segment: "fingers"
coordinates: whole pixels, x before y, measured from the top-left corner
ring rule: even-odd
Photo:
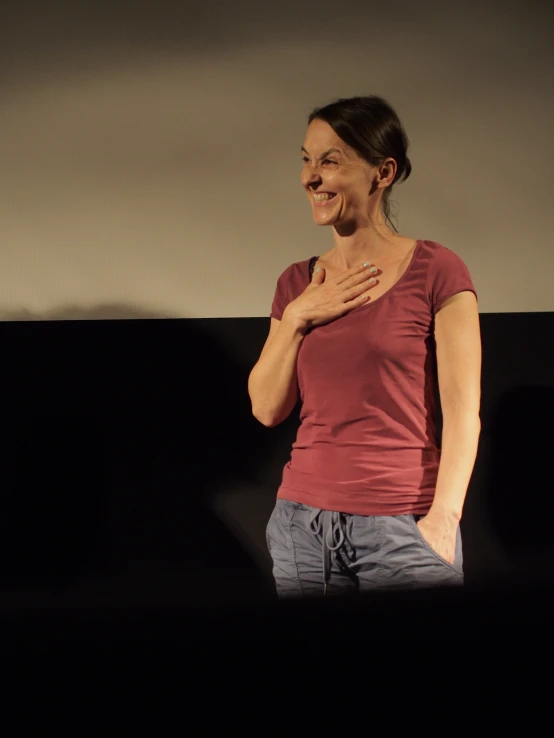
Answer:
[[[346,296],[350,299],[354,299],[364,291],[373,287],[378,283],[378,277],[381,273],[375,265],[371,264],[366,264],[361,267],[355,268],[354,274],[347,277],[341,284],[341,288],[346,291]]]
[[[319,287],[324,281],[326,286],[316,290],[318,298],[310,307],[315,313],[311,320],[313,326],[328,322],[348,312],[357,306],[370,301],[369,291],[379,283],[377,278],[381,273],[372,263],[366,264],[351,268],[337,277],[327,280],[325,269],[321,267],[315,267],[312,277],[312,285]]]
[[[368,292],[378,284],[378,280],[372,276],[365,279],[364,281],[349,289],[345,293],[345,300],[349,302],[358,300],[362,302],[369,298]]]
[[[370,277],[362,283],[346,291],[342,297],[342,302],[337,312],[337,317],[341,316],[349,312],[356,307],[370,302],[371,296],[370,291],[378,284],[378,280],[374,277]]]
[[[317,284],[322,284],[325,278],[325,269],[319,266],[316,266],[313,272],[312,279],[312,283]]]
[[[367,264],[347,270],[341,275],[336,280],[337,285],[341,285],[342,288],[350,288],[363,283],[372,278],[376,278],[380,273],[376,266],[370,263],[365,263]]]

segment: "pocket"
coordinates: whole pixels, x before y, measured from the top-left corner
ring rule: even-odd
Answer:
[[[283,536],[288,534],[288,529],[290,525],[290,520],[296,511],[300,506],[300,504],[287,500],[278,497],[266,526],[265,533],[267,547],[270,554],[272,550],[272,541],[275,541],[277,546],[282,545]]]
[[[407,516],[417,538],[421,545],[437,560],[446,567],[455,572],[459,575],[463,575],[463,563],[460,526],[458,525],[456,533],[456,543],[454,564],[450,563],[432,548],[430,544],[426,541],[417,524],[418,517],[412,514]]]
[[[265,530],[265,535],[267,548],[270,555],[271,555],[271,548],[270,529],[271,525],[272,527],[274,517],[276,513],[276,507],[275,505],[268,520]]]

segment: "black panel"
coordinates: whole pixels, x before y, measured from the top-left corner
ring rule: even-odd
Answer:
[[[0,324],[3,350],[2,377],[0,572],[5,592],[47,592],[99,588],[130,600],[160,602],[214,597],[214,592],[231,599],[273,597],[268,558],[264,551],[264,528],[295,433],[296,417],[276,429],[265,429],[252,418],[246,387],[248,373],[264,343],[269,320],[252,319],[13,322]],[[484,355],[481,447],[463,518],[467,583],[493,579],[549,578],[554,570],[554,494],[550,464],[553,446],[554,386],[554,313],[544,314],[491,314],[482,316]]]
[[[1,497],[0,572],[5,582],[66,585],[72,581],[103,578],[181,575],[184,582],[199,570],[219,580],[234,572],[255,582],[261,577],[259,567],[246,553],[243,546],[209,508],[214,493],[254,480],[264,459],[262,429],[250,415],[244,365],[213,329],[224,325],[199,321],[130,321],[103,321],[6,323],[1,325],[4,361],[2,366]]]

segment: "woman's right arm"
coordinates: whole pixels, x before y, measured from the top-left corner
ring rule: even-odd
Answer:
[[[281,321],[271,317],[270,330],[259,359],[249,375],[248,388],[254,417],[265,426],[272,427],[282,423],[290,414],[298,401],[297,356],[305,334],[305,329],[299,321],[285,311]]]
[[[281,423],[290,415],[298,399],[297,358],[304,337],[309,328],[324,324],[346,313],[369,299],[367,291],[378,282],[371,274],[377,270],[368,270],[372,265],[366,263],[361,266],[348,269],[336,278],[325,281],[325,269],[316,269],[312,281],[302,294],[285,308],[280,321],[272,317],[269,333],[259,359],[249,375],[248,386],[253,415],[265,426],[273,427]]]

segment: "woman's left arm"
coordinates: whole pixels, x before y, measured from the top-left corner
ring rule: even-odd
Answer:
[[[481,362],[481,343],[479,317],[476,296],[471,292],[465,291],[455,295],[446,301],[435,317],[435,333],[439,389],[443,420],[441,455],[434,500],[428,514],[418,522],[421,532],[432,547],[448,561],[454,562],[456,534],[476,457],[480,432]]]

